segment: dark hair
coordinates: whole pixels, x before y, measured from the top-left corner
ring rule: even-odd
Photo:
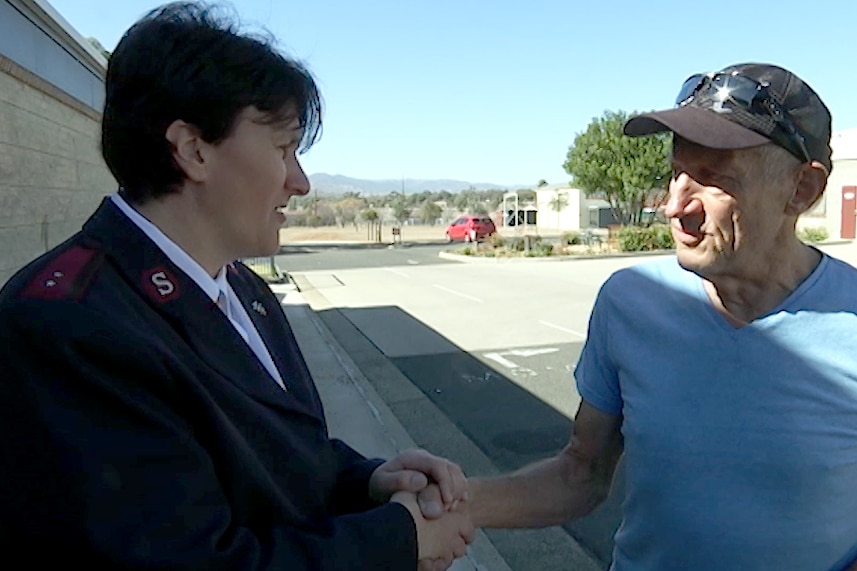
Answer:
[[[165,139],[165,131],[177,118],[195,126],[205,141],[216,144],[229,135],[240,112],[251,105],[265,114],[265,123],[298,119],[303,132],[299,147],[303,153],[318,139],[321,131],[321,97],[313,77],[303,65],[279,53],[273,46],[274,40],[238,33],[236,23],[216,7],[196,2],[176,2],[157,8],[135,23],[124,35],[110,58],[107,72],[105,105],[102,123],[101,154],[129,200],[139,203],[177,190],[186,176],[174,160],[172,145]]]

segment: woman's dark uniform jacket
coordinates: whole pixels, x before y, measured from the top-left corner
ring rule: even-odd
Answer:
[[[266,344],[289,390],[285,392],[275,383],[215,304],[107,199],[82,231],[17,274],[0,292],[0,448],[0,567],[10,569],[11,561],[37,569],[39,563],[59,560],[88,569],[338,569],[415,569],[417,554],[415,524],[406,509],[398,504],[375,505],[368,497],[368,477],[381,461],[365,459],[342,442],[328,439],[321,402],[279,303],[264,283],[240,263],[229,268],[228,279]]]

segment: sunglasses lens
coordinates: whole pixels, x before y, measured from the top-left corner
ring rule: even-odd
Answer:
[[[712,81],[712,86],[717,90],[723,90],[724,95],[733,101],[746,108],[750,108],[759,92],[759,84],[753,80],[737,75],[717,75]]]
[[[703,79],[705,74],[694,74],[687,79],[683,84],[675,101],[677,107],[689,99],[693,95]]]

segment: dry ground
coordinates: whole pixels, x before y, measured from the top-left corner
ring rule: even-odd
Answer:
[[[344,228],[326,226],[314,228],[306,227],[289,227],[280,229],[280,244],[287,244],[301,242],[375,242],[374,237],[369,236],[366,225],[361,225],[358,231],[352,225]],[[445,226],[414,225],[402,227],[402,239],[406,241],[445,240]],[[381,230],[381,242],[391,243],[393,241],[392,226],[384,225]]]
[[[366,225],[362,225],[357,231],[352,225],[344,228],[327,226],[314,228],[306,227],[289,227],[280,229],[280,244],[285,245],[303,243],[367,243],[376,242],[375,236],[368,236],[368,231]],[[415,225],[402,227],[402,242],[431,241],[445,241],[445,225],[430,226],[426,225]],[[577,255],[606,254],[618,252],[616,245],[606,240],[601,244],[590,246],[581,245],[567,246],[561,251],[556,251],[554,255]],[[381,243],[393,243],[392,226],[384,225],[381,232]],[[561,231],[548,229],[543,229],[539,233],[545,237],[556,236]],[[517,235],[514,229],[500,229],[499,233],[510,237]],[[498,256],[522,256],[521,252],[515,253],[497,253]],[[451,248],[463,248],[465,244],[457,241]],[[483,245],[480,249],[487,248]]]
[[[280,243],[284,245],[299,242],[376,242],[375,237],[369,237],[366,224],[361,224],[357,231],[352,225],[341,228],[333,226],[315,227],[288,227],[280,229]],[[446,225],[414,225],[402,227],[402,239],[406,241],[445,240],[445,233]],[[392,225],[383,225],[381,232],[381,242],[388,243],[393,242]],[[532,229],[532,233],[548,237],[558,235],[563,231],[549,228]],[[502,235],[514,236],[522,234],[522,230],[498,228],[498,232]]]

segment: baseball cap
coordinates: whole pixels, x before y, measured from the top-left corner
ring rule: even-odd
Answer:
[[[682,86],[674,109],[643,113],[632,117],[624,125],[624,134],[634,137],[669,131],[699,145],[717,149],[739,149],[752,147],[772,142],[787,150],[803,162],[818,161],[826,167],[828,172],[832,169],[830,144],[831,132],[831,114],[814,90],[797,76],[778,66],[756,63],[732,65],[716,73],[692,75]]]

